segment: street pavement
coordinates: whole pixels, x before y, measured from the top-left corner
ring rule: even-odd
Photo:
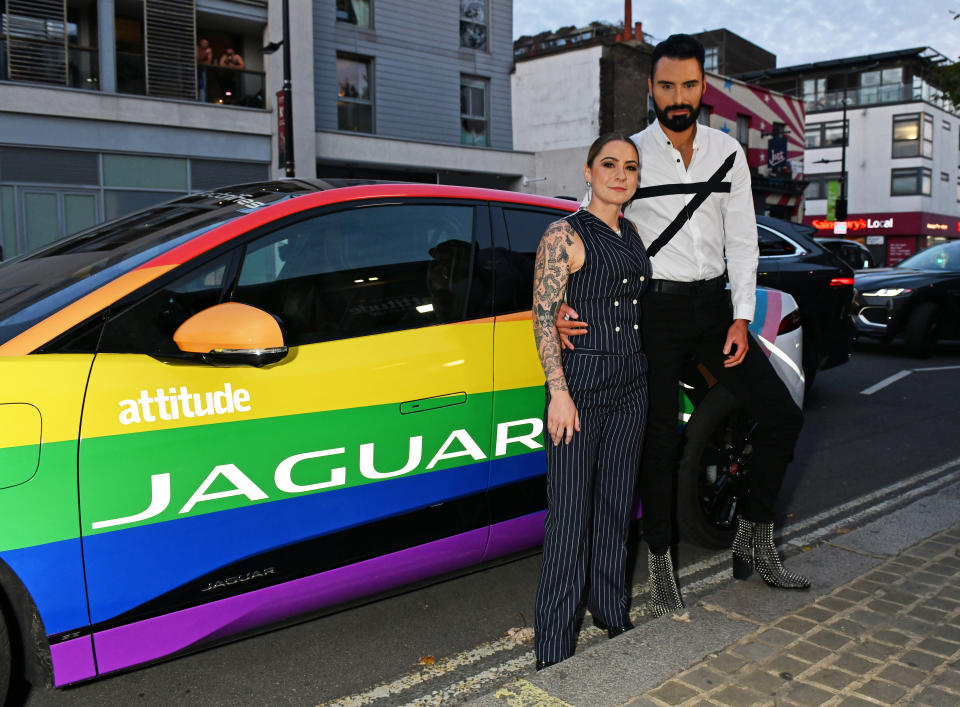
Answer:
[[[619,637],[593,645],[555,666],[509,681],[467,704],[484,707],[655,705],[927,705],[960,706],[960,483],[954,482],[859,528],[840,528],[813,547],[797,548],[784,564],[812,579],[813,587],[804,593],[770,589],[755,574],[747,581],[728,580],[711,593],[699,597],[684,615],[649,620]]]

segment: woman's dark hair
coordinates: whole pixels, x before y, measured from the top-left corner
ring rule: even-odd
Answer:
[[[591,167],[595,159],[603,147],[608,143],[621,141],[626,142],[635,148],[639,158],[639,151],[636,145],[630,137],[621,132],[613,131],[599,136],[592,144],[589,149],[586,162],[587,166]]]
[[[656,45],[651,55],[651,79],[654,75],[656,66],[660,58],[665,57],[676,59],[687,59],[692,58],[696,59],[703,73],[704,67],[705,51],[701,42],[693,36],[685,34],[674,34]]]

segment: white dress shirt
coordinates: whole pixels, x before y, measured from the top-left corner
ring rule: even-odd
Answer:
[[[694,281],[712,279],[728,271],[734,318],[752,321],[754,316],[758,242],[750,175],[743,149],[734,138],[718,130],[697,124],[690,167],[685,167],[679,151],[674,147],[656,120],[648,127],[632,136],[640,152],[640,187],[680,183],[707,182],[732,151],[736,153],[735,161],[723,181],[731,183],[730,193],[712,192],[669,242],[651,260],[653,278],[678,281]],[[649,247],[693,198],[695,194],[673,194],[636,199],[626,208],[624,215],[634,223],[645,246]]]

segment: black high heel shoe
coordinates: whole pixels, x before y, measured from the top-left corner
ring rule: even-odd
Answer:
[[[738,529],[732,547],[732,565],[734,579],[744,580],[750,577],[755,569],[764,582],[774,588],[805,590],[810,588],[810,580],[786,569],[783,565],[773,541],[773,523],[755,523],[738,516]]]

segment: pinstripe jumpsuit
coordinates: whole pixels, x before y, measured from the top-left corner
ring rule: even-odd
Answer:
[[[542,564],[536,599],[535,626],[535,650],[538,661],[559,662],[574,653],[577,630],[577,615],[590,567],[588,606],[597,624],[610,628],[629,627],[626,583],[626,545],[647,410],[646,363],[640,339],[640,297],[650,279],[650,265],[637,232],[627,219],[619,219],[622,238],[589,211],[582,209],[566,219],[581,238],[585,249],[585,265],[567,279],[566,302],[590,325],[587,333],[578,338],[575,351],[564,351],[562,365],[570,393],[580,415],[581,431],[574,432],[571,444],[554,445],[546,435],[548,503]]]

